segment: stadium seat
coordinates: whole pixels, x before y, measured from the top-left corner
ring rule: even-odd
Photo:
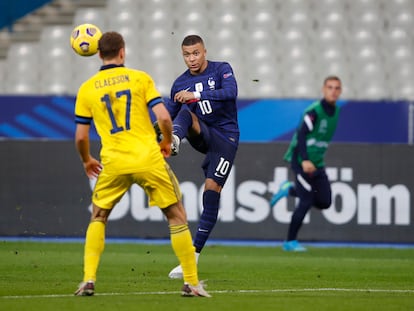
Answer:
[[[388,82],[390,87],[391,99],[405,99],[414,100],[414,65],[413,61],[408,63],[400,64],[399,67],[395,66],[392,71],[389,71],[388,78]]]
[[[330,75],[337,75],[342,79],[351,82],[350,78],[353,72],[353,68],[350,65],[346,58],[339,58],[337,59],[330,59],[325,61],[320,59],[317,63],[317,67],[316,74],[322,79]]]
[[[211,25],[210,20],[205,12],[208,12],[208,2],[204,1],[188,0],[184,0],[176,3],[174,7],[174,11],[179,12],[180,18],[176,19],[172,27],[171,32],[175,36],[177,40],[181,42],[184,37],[191,34],[196,34],[200,35],[204,39],[210,31]]]
[[[347,49],[348,56],[350,63],[357,72],[361,67],[363,65],[368,62],[378,62],[378,63],[383,61],[383,52],[379,48],[379,44],[365,44],[358,46],[355,45]]]
[[[312,13],[320,17],[329,13],[335,12],[343,14],[346,9],[347,2],[343,0],[308,0],[310,3]]]
[[[294,46],[297,46],[308,47],[310,43],[310,38],[309,31],[304,29],[300,29],[293,27],[285,29],[285,28],[280,30],[280,32],[277,37],[279,43],[281,47],[288,49]]]
[[[95,25],[101,29],[103,31],[108,28],[108,24],[107,11],[103,8],[81,8],[76,11],[73,22],[73,26],[80,25],[78,24],[90,23]]]
[[[116,14],[111,14],[111,16],[108,20],[107,26],[109,31],[109,29],[113,31],[120,31],[120,29],[129,29],[129,32],[135,32],[139,31],[141,27],[141,22],[140,24],[141,19],[135,14],[131,12],[127,11],[123,11]]]
[[[239,84],[239,93],[243,94],[243,88],[246,88],[248,93],[247,97],[259,97],[261,98],[278,97],[282,96],[281,80],[280,76],[281,70],[278,66],[278,56],[273,45],[271,39],[266,42],[255,42],[254,47],[255,47],[252,51],[245,53],[244,59],[239,67],[243,72],[243,76],[238,78]]]
[[[135,15],[139,14],[139,12],[145,8],[145,4],[144,1],[140,0],[107,0],[106,10],[108,13],[109,11],[111,16],[118,15],[119,13],[128,12]],[[148,6],[151,6],[153,3],[153,1],[149,0],[147,1],[146,1]]]
[[[382,49],[384,52],[384,70],[388,78],[389,84],[391,88],[391,94],[392,98],[399,99],[406,97],[407,98],[414,99],[413,95],[414,71],[414,43],[405,30],[399,28],[397,29],[393,29],[382,37],[381,42]]]
[[[321,81],[329,75],[335,75],[340,76],[341,80],[348,81],[348,83],[352,83],[350,77],[354,70],[350,65],[346,57],[344,56],[345,54],[342,50],[338,50],[330,49],[332,50],[325,51],[325,53],[315,57],[315,72]],[[350,84],[347,84],[347,88],[349,88]]]
[[[48,26],[44,27],[41,33],[40,40],[38,47],[39,51],[38,65],[42,68],[48,68],[45,72],[41,68],[39,77],[39,84],[40,82],[39,92],[43,94],[68,94],[69,92],[70,78],[71,74],[68,75],[71,69],[67,67],[71,62],[74,53],[70,47],[69,37],[73,28],[72,26],[62,26],[57,25],[53,26]],[[53,41],[53,45],[49,44]]]
[[[383,62],[379,59],[377,60],[368,60],[359,64],[359,70],[354,72],[353,77],[353,82],[357,87],[355,88],[356,92],[357,98],[364,99],[382,99],[386,98],[389,86],[383,73]]]
[[[281,29],[286,30],[294,28],[302,31],[307,30],[307,31],[311,30],[314,26],[314,17],[311,10],[311,4],[309,1],[297,0],[290,1],[285,1],[281,2],[280,6],[280,10],[279,14],[281,22]]]
[[[38,91],[40,71],[41,70],[39,62],[39,43],[35,42],[36,43],[15,43],[11,45],[8,52],[6,68],[8,75],[7,74],[6,88],[8,93],[27,94],[36,94],[40,91]]]
[[[146,68],[152,66],[156,66],[157,64],[152,62],[157,62],[166,61],[167,58],[171,60],[176,60],[181,59],[180,46],[183,38],[179,38],[179,40],[177,36],[172,35],[170,31],[164,28],[154,28],[145,32],[141,32],[141,36],[139,41],[134,42],[132,45],[138,48],[140,52],[140,56],[144,61]]]
[[[354,14],[358,14],[362,12],[377,12],[381,11],[382,7],[382,5],[381,1],[377,0],[347,0],[347,6],[346,6],[350,13]]]
[[[184,14],[184,18],[178,20],[173,30],[175,34],[180,37],[184,37],[190,34],[197,34],[203,37],[208,31],[209,25],[208,20],[203,17],[203,11],[191,11]]]
[[[243,40],[243,38],[240,38],[241,43],[246,44],[254,48],[244,51],[246,56],[250,56],[253,52],[253,55],[258,48],[265,48],[269,50],[273,50],[273,54],[276,54],[276,50],[279,48],[277,44],[277,39],[272,30],[267,28],[262,28],[257,27],[257,28],[248,28],[244,34],[247,38],[247,40]]]
[[[393,66],[398,66],[400,62],[403,65],[410,63],[414,60],[413,56],[414,50],[414,43],[412,39],[408,33],[403,29],[399,28],[393,28],[383,34],[380,38],[380,45],[382,52],[384,50],[385,62],[389,67],[390,70]]]
[[[254,47],[252,50],[245,51],[242,63],[244,71],[244,74],[247,78],[245,82],[248,86],[250,96],[251,93],[259,93],[264,97],[268,97],[272,94],[272,90],[276,91],[278,86],[280,83],[278,76],[277,60],[278,58],[277,52],[275,48],[276,44],[268,32],[256,31],[250,35],[251,40],[250,44]],[[273,96],[277,96],[276,92]]]
[[[41,76],[41,78],[39,81],[39,92],[46,95],[50,94],[61,95],[68,95],[73,94],[71,89],[70,88],[71,80],[70,82],[70,77],[71,76],[62,74],[60,75],[56,75],[54,79],[48,76]]]
[[[287,66],[284,62],[279,64],[279,68],[282,68],[282,90],[284,97],[299,98],[315,98],[319,92],[320,88],[320,81],[316,81],[317,77],[314,69],[311,63],[301,61],[297,61]]]
[[[210,3],[211,5],[209,10],[207,14],[210,18],[211,26],[211,31],[216,32],[222,29],[226,29],[230,30],[235,33],[245,28],[243,15],[242,2],[238,0],[217,0]]]
[[[414,2],[411,0],[382,0],[382,4],[383,8],[384,18],[386,22],[390,28],[397,27],[403,28],[407,31],[412,31],[413,27],[414,19]]]
[[[399,27],[403,28],[408,31],[412,31],[412,30],[414,26],[414,13],[412,8],[411,11],[405,11],[397,13],[393,15],[389,14],[388,17],[387,21],[391,28],[392,27]]]
[[[326,11],[328,12],[320,11],[315,11],[315,29],[323,30],[328,29],[340,33],[345,31],[349,28],[347,16],[345,12],[339,11]]]
[[[68,34],[75,24],[94,23],[104,31],[108,29],[119,31],[125,37],[127,45],[127,65],[151,73],[163,92],[169,91],[171,80],[186,69],[180,53],[180,45],[184,36],[193,33],[200,34],[206,42],[209,60],[226,60],[231,63],[238,79],[240,96],[251,96],[257,92],[265,96],[296,96],[312,95],[312,79],[316,87],[316,92],[320,90],[320,79],[329,74],[336,74],[344,80],[343,96],[358,97],[366,96],[382,98],[387,91],[389,97],[410,96],[413,89],[407,84],[412,82],[411,69],[414,47],[414,1],[410,0],[208,0],[108,0],[106,7],[84,7],[77,9],[71,26],[45,26],[39,42],[54,41],[54,47],[43,43],[36,46],[37,63],[44,67],[49,58],[48,69],[56,75],[55,83],[39,69],[32,70],[27,79],[37,80],[31,85],[23,81],[17,87],[15,75],[2,75],[2,89],[10,87],[21,92],[37,91],[32,87],[40,83],[45,85],[38,86],[38,92],[64,92],[64,83],[68,92],[75,93],[81,82],[99,68],[100,62],[97,57],[85,58],[70,54],[70,82],[63,81],[68,75],[58,73],[64,70],[61,62],[67,62],[67,53],[56,45],[68,47]],[[17,74],[26,71],[29,61],[18,51],[22,44],[12,44],[4,66],[6,70],[15,66]],[[376,73],[389,83],[379,90],[384,81],[376,79],[363,90],[357,75],[366,77],[369,65],[383,63]],[[297,89],[287,87],[293,80],[297,81]],[[293,72],[299,72],[303,70],[302,76]]]
[[[354,0],[351,2],[349,2],[347,8],[349,20],[349,26],[351,30],[355,28],[357,29],[362,28],[373,31],[381,32],[385,25],[383,15],[384,11],[382,9],[380,1],[376,0]]]
[[[304,47],[299,45],[300,46],[293,46],[288,49],[284,51],[280,58],[283,62],[283,68],[285,68],[285,70],[289,70],[290,67],[295,66],[296,63],[309,64],[309,65],[313,63],[314,63],[314,57],[313,53]]]
[[[72,26],[67,26],[56,25],[52,26],[47,26],[43,27],[40,37],[40,41],[41,41],[40,47],[44,49],[45,50],[49,49],[51,47],[51,43],[53,43],[53,46],[60,45],[58,44],[66,43],[66,45],[70,46],[69,41],[70,35],[73,28]]]
[[[83,82],[98,71],[101,65],[101,61],[97,55],[95,55],[88,57],[82,57],[73,53],[71,66],[70,66],[72,74],[71,84],[69,86],[70,92],[74,92],[71,94],[76,94],[78,89]]]
[[[234,33],[231,29],[227,28],[223,28],[217,32],[216,32],[214,36],[209,37],[209,43],[207,47],[210,51],[209,54],[215,56],[214,58],[218,57],[222,60],[225,60],[226,56],[232,59],[241,57],[242,51],[240,48],[241,46],[241,37],[237,34]]]
[[[387,88],[386,89],[387,83],[384,81],[370,81],[362,85],[356,90],[354,99],[367,100],[371,100],[373,101],[378,100],[382,100],[386,99],[388,95]]]
[[[287,12],[281,15],[281,27],[284,28],[289,28],[294,27],[298,29],[308,30],[313,28],[315,23],[314,20],[310,14],[306,11],[294,11],[290,12]]]
[[[159,91],[164,95],[169,95],[171,85],[177,76],[186,69],[180,53],[180,47],[182,38],[180,38],[180,42],[175,42],[177,46],[173,46],[173,40],[171,35],[166,29],[154,29],[151,36],[149,36],[141,42],[142,45],[151,47],[151,51],[147,53],[145,49],[143,51],[138,44],[137,48],[140,49],[139,54],[139,60],[137,69],[145,71],[151,75],[155,82]],[[131,54],[127,58],[131,59]],[[174,51],[171,50],[173,47]]]
[[[320,29],[319,28],[314,31],[310,33],[312,46],[320,50],[331,47],[336,48],[344,48],[345,44],[345,36],[343,31],[339,32],[339,31],[328,28]]]
[[[406,78],[401,81],[397,79],[396,80],[390,79],[389,81],[391,96],[390,98],[394,100],[408,100],[412,102],[414,102],[414,80],[413,78],[409,79]]]
[[[345,35],[346,47],[349,51],[357,51],[363,47],[366,46],[375,46],[379,44],[379,37],[376,31],[369,30],[364,28],[357,29],[355,28],[355,29],[350,31]]]
[[[165,8],[161,7],[162,8],[158,8],[151,12],[148,12],[148,16],[143,17],[143,15],[146,11],[141,12],[140,17],[141,17],[143,21],[142,23],[142,27],[144,31],[149,31],[154,28],[160,28],[168,30],[170,32],[172,32],[174,28],[174,20],[169,17],[170,12]]]
[[[255,79],[249,79],[244,82],[243,87],[239,87],[239,96],[243,96],[243,98],[280,98],[284,96],[282,89],[282,85],[281,78],[273,71],[273,75],[269,75],[263,76],[258,75]]]
[[[312,11],[312,2],[308,0],[291,0],[289,1],[280,1],[279,3],[279,7],[281,16],[287,16],[293,13],[311,13]]]
[[[75,54],[69,49],[67,41],[65,45],[58,45],[52,48],[47,51],[42,50],[40,57],[40,66],[46,70],[48,74],[41,74],[39,78],[41,86],[40,92],[44,94],[69,94],[69,88],[71,76],[70,72],[71,70],[67,65],[72,63],[72,54]]]
[[[277,4],[274,0],[256,0],[254,1],[246,1],[244,7],[243,16],[246,21],[246,26],[247,30],[252,29],[259,29],[268,30],[274,32],[280,25],[280,11]]]

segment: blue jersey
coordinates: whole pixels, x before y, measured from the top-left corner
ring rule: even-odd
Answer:
[[[239,133],[236,98],[237,100],[237,83],[231,66],[225,62],[216,62],[208,61],[207,68],[200,75],[192,75],[189,70],[186,71],[176,79],[172,87],[170,96],[172,100],[175,94],[183,90],[193,92],[198,91],[202,97],[196,102],[188,104],[188,108],[201,120],[208,126],[216,129],[223,134],[230,133],[238,139]],[[171,100],[166,104],[173,120],[182,107],[182,103],[174,102]]]

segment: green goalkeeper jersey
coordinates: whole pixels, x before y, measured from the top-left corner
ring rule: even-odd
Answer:
[[[306,148],[309,160],[317,167],[325,167],[324,159],[327,148],[335,132],[337,125],[339,113],[339,109],[337,106],[333,115],[328,115],[324,109],[320,101],[316,101],[307,108],[306,108],[299,129],[305,121],[306,114],[313,110],[316,114],[316,119],[312,129],[310,131],[306,136]],[[290,163],[292,161],[292,157],[297,146],[297,131],[293,137],[288,149],[283,158]],[[298,162],[301,163],[302,159],[298,153]]]

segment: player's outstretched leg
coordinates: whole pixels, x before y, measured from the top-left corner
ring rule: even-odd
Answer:
[[[168,277],[172,279],[182,279],[183,277],[183,273],[181,265],[178,265],[169,272]]]
[[[171,154],[172,156],[176,156],[179,152],[180,139],[179,138],[177,135],[173,134],[172,137],[171,150]]]

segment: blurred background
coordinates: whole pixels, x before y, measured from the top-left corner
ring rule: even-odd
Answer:
[[[186,69],[180,54],[180,44],[185,35],[192,33],[201,35],[205,40],[209,58],[213,60],[226,60],[233,66],[239,85],[239,98],[316,98],[320,96],[321,82],[326,75],[335,74],[341,77],[344,83],[343,99],[384,100],[413,100],[414,94],[414,0],[131,0],[13,0],[0,0],[0,94],[54,94],[74,95],[81,82],[98,69],[100,63],[98,57],[79,57],[70,49],[69,40],[71,29],[79,23],[94,23],[103,31],[114,30],[123,34],[127,43],[127,65],[147,72],[152,75],[163,95],[168,95],[173,79]]]

